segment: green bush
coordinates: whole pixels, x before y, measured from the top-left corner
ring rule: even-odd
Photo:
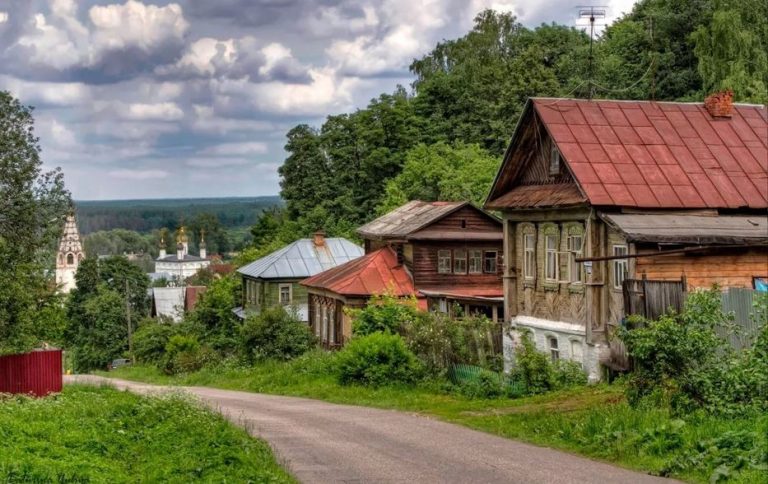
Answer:
[[[402,332],[402,328],[418,317],[418,311],[415,299],[404,299],[388,294],[373,296],[364,308],[350,311],[353,321],[353,334],[357,336],[363,336],[378,332],[398,334]]]
[[[465,396],[472,398],[479,398],[486,399],[499,397],[505,394],[506,379],[502,376],[489,370],[484,369],[475,377],[464,382],[459,385],[459,392]]]
[[[553,364],[553,371],[552,375],[556,388],[566,388],[576,386],[582,386],[588,384],[588,378],[586,373],[581,365],[573,361],[565,360],[559,360]]]
[[[337,356],[336,364],[339,382],[345,385],[356,383],[373,386],[400,383],[411,383],[417,380],[421,373],[421,367],[417,358],[406,346],[402,338],[398,335],[377,332],[361,337],[353,338]]]
[[[521,330],[521,336],[520,343],[515,350],[515,360],[516,364],[512,376],[514,379],[518,379],[524,382],[528,392],[532,394],[541,393],[554,389],[555,385],[554,374],[550,358],[545,354],[537,350],[528,330]]]
[[[201,346],[199,342],[195,336],[179,335],[174,335],[169,340],[166,346],[163,361],[163,371],[168,374],[190,373],[201,369],[206,366],[215,364],[219,359],[218,354],[207,346]]]
[[[425,365],[427,370],[434,375],[443,375],[451,365],[459,363],[479,366],[490,370],[499,371],[502,365],[502,355],[495,354],[492,340],[493,322],[485,317],[465,317],[461,319],[454,319],[443,313],[421,312],[404,327],[404,336],[409,347]]]
[[[248,318],[240,333],[240,352],[244,359],[251,363],[261,360],[268,359],[288,360],[304,354],[315,346],[316,340],[307,324],[299,320],[297,316],[288,312],[281,307],[263,310],[259,315]]]
[[[138,361],[144,363],[157,364],[161,362],[164,356],[166,347],[171,337],[177,334],[178,328],[169,324],[156,322],[151,319],[146,319],[140,323],[139,327],[133,334],[133,351],[135,356]]]
[[[627,398],[632,405],[638,405],[647,399],[656,404],[668,405],[678,414],[687,413],[696,408],[702,408],[711,412],[732,414],[750,411],[754,408],[768,410],[768,362],[765,349],[766,330],[765,321],[752,348],[737,352],[714,331],[718,327],[730,328],[730,317],[722,313],[720,291],[714,288],[710,290],[690,293],[682,313],[665,315],[654,321],[643,321],[639,327],[623,329],[619,333],[634,363],[634,370],[628,379]],[[764,304],[762,295],[758,303]],[[762,314],[759,307],[756,314]]]

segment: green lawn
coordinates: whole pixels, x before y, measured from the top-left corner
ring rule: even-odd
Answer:
[[[276,462],[269,447],[263,442],[254,439],[216,414],[183,396],[143,397],[105,387],[68,385],[61,394],[41,399],[22,397],[0,397],[0,482],[100,482],[109,483],[132,482],[295,482]]]
[[[768,468],[761,468],[757,463],[768,461],[768,415],[723,419],[701,414],[687,415],[684,419],[674,418],[664,409],[633,409],[626,404],[622,385],[598,385],[514,400],[507,399],[473,400],[447,391],[437,384],[408,387],[369,388],[358,386],[339,386],[328,367],[329,358],[311,354],[288,363],[267,362],[251,367],[223,367],[203,370],[193,374],[170,377],[151,367],[124,368],[110,374],[115,377],[164,384],[210,386],[219,388],[308,397],[334,402],[403,410],[435,416],[448,421],[491,433],[577,453],[654,474],[669,475],[695,482],[708,482],[714,474],[723,474],[733,482],[768,482]]]

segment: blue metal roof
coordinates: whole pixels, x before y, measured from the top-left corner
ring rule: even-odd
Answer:
[[[363,248],[343,238],[326,238],[324,244],[320,246],[315,245],[312,239],[300,239],[266,256],[238,269],[239,273],[253,278],[276,279],[292,279],[309,277],[357,258],[364,254]]]

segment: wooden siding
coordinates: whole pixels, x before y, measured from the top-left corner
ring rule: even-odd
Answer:
[[[751,288],[755,276],[768,276],[768,247],[746,250],[720,249],[716,252],[708,254],[681,254],[650,258],[638,257],[636,264],[636,273],[638,277],[644,273],[649,279],[662,280],[679,280],[684,273],[690,288],[710,288],[714,283],[722,287],[738,287]]]
[[[420,230],[439,231],[437,230],[456,231],[465,230],[468,232],[475,232],[479,231],[488,232],[502,232],[502,227],[500,222],[494,220],[489,216],[472,207],[466,206],[425,227]],[[462,220],[466,225],[462,228]]]
[[[307,304],[307,288],[299,284],[297,280],[288,280],[276,281],[243,277],[243,306],[252,310],[260,310],[263,308],[271,308],[279,305],[279,288],[281,284],[291,284],[292,292],[291,305],[300,305]],[[258,295],[258,304],[248,298],[248,290],[249,285],[255,285]]]
[[[413,242],[413,252],[414,256],[413,269],[414,283],[417,288],[421,287],[448,286],[455,285],[457,288],[498,284],[500,290],[502,285],[502,242],[452,242],[448,241],[442,242],[424,242]],[[496,273],[492,274],[485,273],[477,274],[439,274],[437,268],[439,250],[456,250],[454,249],[497,251],[497,262]]]

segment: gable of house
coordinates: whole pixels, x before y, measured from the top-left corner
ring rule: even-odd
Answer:
[[[701,103],[672,103],[559,99],[531,99],[527,104],[486,203],[485,208],[553,207],[577,205],[586,201],[593,205],[657,209],[768,209],[768,115],[764,106],[734,105],[731,118],[713,117]],[[544,169],[556,151],[562,162],[562,171],[558,176]]]

